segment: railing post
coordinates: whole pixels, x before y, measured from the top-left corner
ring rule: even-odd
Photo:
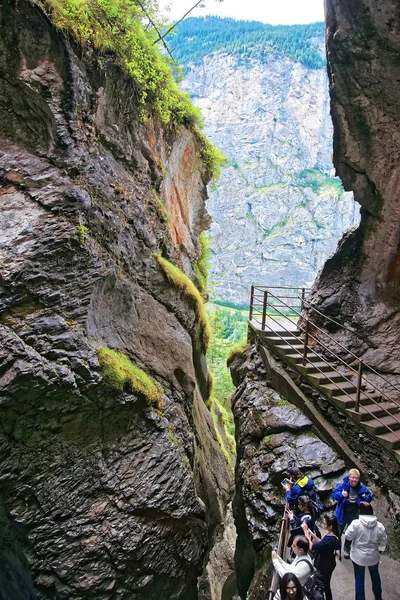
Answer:
[[[363,362],[360,358],[358,364],[357,386],[356,390],[355,411],[359,413],[359,405],[361,389],[362,381],[362,376]]]
[[[268,292],[266,289],[264,292],[263,304],[262,315],[262,329],[264,332],[265,328],[266,316],[267,310],[268,296]]]
[[[252,320],[253,310],[254,292],[254,285],[252,285],[251,288],[250,303],[249,320],[250,321]]]
[[[306,365],[307,359],[308,341],[309,333],[309,321],[307,318],[305,321],[305,336],[304,340],[303,357],[302,364],[305,365]]]
[[[305,289],[306,288],[302,287],[301,305],[301,312],[303,311],[305,296]]]

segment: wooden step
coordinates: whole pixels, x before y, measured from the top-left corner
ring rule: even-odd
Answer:
[[[269,338],[278,337],[280,336],[284,338],[289,337],[296,337],[300,334],[299,330],[287,331],[284,330],[280,331],[275,331],[270,329],[266,329],[263,333],[264,333],[265,337]]]
[[[290,352],[297,351],[301,352],[301,356],[302,355],[303,349],[303,345],[297,343],[297,339],[296,342],[292,344],[290,341],[289,344],[284,344],[281,340],[279,344],[274,344],[275,348],[279,350],[283,350],[285,352]]]
[[[339,382],[336,384],[332,383],[320,385],[320,390],[331,398],[334,396],[339,396],[343,394],[344,391],[347,394],[355,395],[356,391],[356,387],[352,384],[347,382]]]
[[[326,384],[333,382],[331,381],[338,382],[344,382],[346,381],[341,374],[336,371],[330,371],[322,373],[317,372],[307,375],[307,378],[313,383],[317,385]]]
[[[395,432],[391,432],[375,435],[376,439],[383,445],[387,448],[391,450],[400,448],[400,430]]]
[[[340,395],[332,397],[334,403],[341,408],[346,410],[355,421],[358,421],[357,416],[361,412],[357,413],[353,408],[355,405],[355,393],[351,393],[350,395]],[[366,396],[365,394],[361,393],[359,402],[360,406],[360,412],[363,405],[367,405],[371,403],[371,399]],[[377,395],[376,398],[380,398]]]
[[[296,348],[296,349],[300,347],[297,338],[293,337],[287,337],[283,339],[279,339],[278,337],[270,337],[265,339],[265,342],[272,347],[281,348],[286,352],[287,350],[288,352],[292,351],[292,346]]]
[[[321,362],[309,363],[305,364],[307,365],[299,365],[298,368],[303,371],[306,376],[313,373],[321,372],[321,371],[325,372],[330,371],[332,370],[332,366],[329,364],[325,362],[319,361]]]
[[[374,418],[367,421],[364,421],[361,423],[364,428],[371,433],[375,434],[387,432],[391,431],[396,431],[400,429],[400,415],[388,415],[379,417],[379,420]]]
[[[371,403],[361,406],[358,412],[352,409],[348,410],[348,412],[352,417],[356,421],[360,423],[368,420],[377,416],[385,416],[388,412],[392,414],[400,413],[400,409],[397,405],[392,402],[380,402],[375,404]],[[376,395],[370,395],[374,400],[378,400],[381,397]]]
[[[302,363],[302,353],[295,353],[291,352],[286,354],[286,359],[293,364]],[[321,360],[319,356],[313,353],[311,353],[307,355],[307,361],[312,363],[317,362]]]

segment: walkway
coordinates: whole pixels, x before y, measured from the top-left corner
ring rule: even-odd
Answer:
[[[333,600],[354,600],[355,595],[354,590],[354,581],[353,566],[351,560],[342,559],[342,561],[337,561],[337,566],[332,577],[332,586]],[[380,571],[383,593],[382,595],[384,600],[399,600],[400,596],[400,563],[392,559],[385,555],[382,556]],[[366,600],[374,600],[369,574],[367,570],[366,575]]]
[[[360,428],[375,440],[400,462],[400,388],[394,385],[370,366],[364,365],[363,361],[306,316],[299,320],[304,306],[311,307],[305,298],[305,289],[301,294],[294,288],[266,288],[259,286],[252,286],[249,325],[264,346],[268,347],[299,373],[331,402],[330,403],[357,423]],[[337,329],[343,326],[323,314],[324,319],[333,323]],[[383,391],[386,385],[391,386],[391,395]],[[375,381],[378,376],[383,387],[378,388]],[[366,377],[364,371],[368,371],[374,378]]]

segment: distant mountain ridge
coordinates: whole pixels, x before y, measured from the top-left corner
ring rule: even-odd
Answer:
[[[242,59],[256,58],[262,62],[271,57],[286,57],[311,69],[323,69],[326,63],[325,58],[320,49],[324,34],[324,26],[323,22],[304,25],[279,25],[275,26],[255,21],[239,21],[230,18],[210,17],[193,18],[186,19],[176,27],[174,34],[168,36],[167,41],[173,52],[174,58],[182,64],[192,63],[199,64],[205,56],[215,53],[225,52],[229,54],[233,54]]]
[[[210,270],[211,299],[230,305],[245,306],[248,302],[250,286],[255,283],[272,286],[309,286],[345,231],[358,223],[359,215],[351,193],[345,192],[332,164],[332,127],[326,69],[304,65],[305,49],[310,48],[319,56],[324,52],[323,25],[273,27],[254,22],[239,22],[231,19],[203,18],[182,23],[175,38],[175,56],[185,56],[182,66],[187,67],[181,86],[202,111],[205,121],[205,133],[212,143],[221,149],[227,160],[215,189],[210,191],[207,208],[212,216]]]

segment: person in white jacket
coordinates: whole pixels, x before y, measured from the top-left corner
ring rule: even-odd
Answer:
[[[296,536],[292,544],[292,549],[296,557],[292,563],[287,563],[274,551],[271,553],[273,565],[278,574],[282,578],[287,573],[292,573],[297,577],[301,585],[304,585],[313,569],[313,564],[312,559],[308,553],[309,551],[309,540],[304,536]],[[278,590],[274,597],[274,600],[280,600],[280,594]]]
[[[365,567],[368,567],[370,574],[374,596],[376,600],[382,600],[382,593],[381,582],[379,572],[380,553],[386,549],[387,537],[384,525],[377,520],[373,513],[373,509],[370,503],[362,501],[359,505],[359,518],[353,521],[348,528],[345,534],[345,541],[351,541],[350,557],[354,567],[356,600],[365,600]]]

